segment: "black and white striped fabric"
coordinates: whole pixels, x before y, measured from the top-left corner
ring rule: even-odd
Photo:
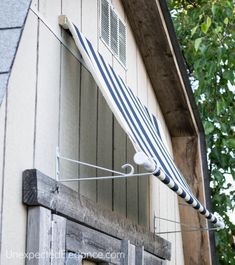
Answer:
[[[128,135],[137,151],[143,151],[147,156],[155,161],[157,170],[154,174],[159,179],[175,192],[189,204],[203,215],[214,224],[218,227],[222,226],[221,220],[215,217],[215,215],[211,213],[198,201],[192,193],[184,178],[179,171],[173,161],[171,156],[168,151],[163,142],[159,127],[159,121],[149,111],[133,93],[131,90],[109,64],[105,62],[102,56],[96,51],[94,49],[92,45],[74,25],[68,20],[68,27],[72,34],[76,44],[85,62],[86,66],[92,75],[112,111],[122,127]]]

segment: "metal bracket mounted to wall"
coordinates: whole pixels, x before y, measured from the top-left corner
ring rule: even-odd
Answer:
[[[125,164],[120,167],[123,169],[130,169],[129,173],[117,171],[103,167],[84,162],[66,157],[60,155],[59,149],[57,146],[56,151],[56,180],[59,182],[63,182],[84,181],[97,180],[114,179],[127,178],[141,176],[149,176],[154,174],[159,171],[159,168],[157,167],[155,162],[147,157],[143,152],[137,152],[134,156],[134,161],[137,165],[142,166],[149,172],[140,173],[136,173],[134,172],[135,170],[133,165],[129,164]],[[64,179],[60,179],[60,164],[61,160],[62,160],[77,164],[84,166],[95,168],[104,171],[109,172],[116,175],[109,176],[93,177],[80,178]]]

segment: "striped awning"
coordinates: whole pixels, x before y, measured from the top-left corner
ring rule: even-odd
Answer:
[[[132,91],[122,79],[114,70],[93,47],[90,41],[85,38],[75,25],[73,25],[67,18],[66,22],[66,26],[70,31],[81,54],[88,70],[90,71],[104,97],[112,111],[122,127],[129,137],[136,150],[137,151],[141,151],[155,163],[156,167],[154,175],[176,193],[201,214],[203,215],[217,227],[223,228],[224,224],[222,220],[211,213],[203,206],[193,194],[187,183],[175,164],[164,143],[159,129],[160,125],[157,119],[141,102],[138,97],[135,96]]]

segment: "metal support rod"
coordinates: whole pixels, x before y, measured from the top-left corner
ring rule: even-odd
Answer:
[[[165,218],[159,217],[155,215],[154,216],[154,232],[156,235],[167,234],[175,233],[186,232],[195,232],[199,231],[200,232],[205,231],[209,231],[213,230],[217,231],[221,230],[217,227],[210,228],[208,227],[196,227],[192,226],[189,224],[182,223],[178,221],[172,220]],[[188,227],[189,229],[178,230],[170,231],[160,232],[156,232],[156,219],[157,219],[161,220],[178,224],[185,227]]]
[[[156,222],[156,218],[157,219],[165,221],[170,222],[181,225],[182,226],[193,228],[198,229],[197,227],[193,227],[189,224],[182,223],[178,221],[172,220],[166,218],[154,216],[154,224]]]
[[[84,162],[65,157],[60,155],[59,150],[57,146],[56,153],[56,180],[59,182],[65,182],[82,181],[99,180],[114,179],[127,178],[141,176],[148,176],[155,173],[158,169],[157,167],[151,167],[152,171],[154,168],[154,171],[143,173],[134,173],[134,167],[130,164],[126,164],[122,165],[122,169],[130,168],[130,169],[129,173],[126,173],[113,170],[109,169],[99,166]],[[105,171],[113,173],[118,175],[111,176],[91,177],[82,178],[66,179],[61,179],[59,178],[60,174],[60,160],[64,160],[73,163],[94,168]],[[149,163],[148,163],[148,169],[149,167]]]
[[[117,171],[116,171],[109,169],[99,166],[84,162],[76,160],[75,160],[65,157],[59,155],[58,157],[63,160],[78,164],[85,166],[86,166],[98,169],[109,172],[117,174],[124,175],[125,173]]]
[[[64,182],[81,181],[98,180],[112,179],[116,179],[127,178],[135,177],[140,176],[138,177],[144,176],[148,176],[152,174],[152,173],[147,172],[149,173],[147,173],[127,174],[112,176],[93,177],[82,178],[72,179],[60,179],[59,182]]]
[[[194,228],[192,229],[179,230],[173,231],[157,232],[155,232],[155,235],[168,234],[174,233],[189,232],[197,232],[210,231],[214,230],[215,231],[219,231],[219,228]]]

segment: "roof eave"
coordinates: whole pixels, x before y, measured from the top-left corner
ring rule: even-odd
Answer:
[[[177,39],[172,21],[165,1],[147,0],[121,0],[125,10],[139,49],[146,67],[146,69],[169,130],[172,137],[187,136],[197,135],[203,132],[203,128],[189,80],[185,64]]]

